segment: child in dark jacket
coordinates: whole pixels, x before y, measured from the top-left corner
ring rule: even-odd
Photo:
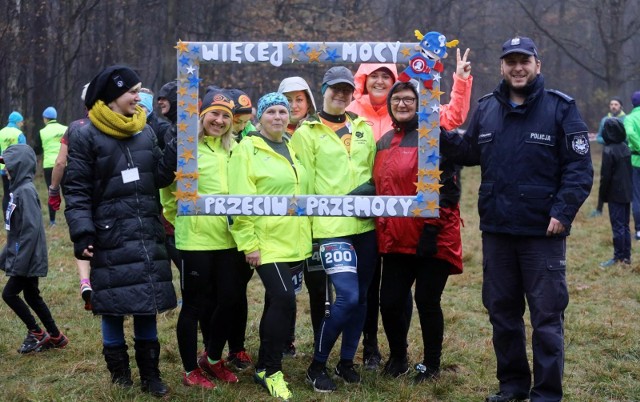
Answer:
[[[40,202],[33,181],[36,170],[36,156],[32,148],[25,144],[16,144],[7,148],[0,158],[0,163],[6,164],[6,172],[10,182],[10,200],[5,215],[5,228],[7,232],[7,243],[0,256],[0,268],[4,270],[9,278],[2,293],[2,298],[26,325],[28,333],[18,352],[23,354],[51,348],[64,348],[68,343],[68,338],[58,329],[47,305],[40,295],[38,286],[39,278],[47,276],[48,268],[47,248]],[[47,331],[40,328],[30,311],[29,306],[35,312],[42,322]],[[24,295],[24,301],[18,296],[22,291]]]
[[[629,224],[630,220],[630,212],[633,188],[632,179],[631,151],[625,142],[626,134],[622,122],[616,118],[607,118],[604,123],[602,134],[605,143],[603,153],[601,171],[601,178],[599,194],[600,199],[608,203],[609,213],[613,236],[614,252],[613,258],[599,264],[602,267],[609,267],[617,263],[631,264],[631,237]]]

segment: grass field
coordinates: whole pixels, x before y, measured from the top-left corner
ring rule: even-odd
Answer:
[[[596,145],[592,150],[596,172],[594,190],[578,215],[568,241],[567,272],[571,301],[566,313],[565,401],[640,401],[640,256],[634,251],[632,267],[601,269],[598,263],[612,257],[612,241],[606,206],[604,216],[596,218],[587,217],[596,204],[601,148]],[[312,349],[312,335],[306,290],[298,298],[297,357],[284,360],[284,372],[296,401],[479,401],[497,389],[495,374],[495,360],[491,343],[491,328],[481,300],[481,248],[476,205],[479,171],[476,167],[463,170],[463,239],[465,258],[465,273],[450,278],[442,299],[446,322],[443,356],[444,371],[440,379],[417,386],[411,384],[411,378],[389,379],[376,372],[363,372],[363,384],[351,387],[340,382],[338,391],[330,395],[316,394],[304,381],[304,373],[310,361]],[[83,310],[71,245],[63,214],[59,213],[58,226],[47,230],[49,253],[49,276],[41,281],[42,293],[60,327],[71,339],[66,349],[21,356],[16,351],[26,333],[24,326],[4,303],[0,303],[0,401],[146,401],[155,399],[139,392],[137,368],[132,358],[135,387],[128,391],[111,386],[101,351],[100,319]],[[261,387],[253,383],[251,369],[240,374],[240,384],[219,385],[218,390],[206,392],[180,385],[182,368],[176,342],[175,331],[178,309],[158,317],[160,340],[162,345],[161,366],[163,377],[171,387],[170,399],[178,401],[254,401],[271,399]],[[257,352],[258,342],[257,327],[262,308],[263,290],[258,276],[254,275],[249,289],[250,313],[247,334],[248,351],[254,357]],[[421,361],[421,334],[415,311],[408,347],[412,364]],[[379,336],[383,357],[388,357],[388,347],[380,324]],[[46,200],[43,178],[39,175],[37,184],[44,204]],[[338,358],[334,351],[329,363],[335,366]],[[128,319],[127,336],[131,342],[132,332]],[[4,287],[7,278],[0,276],[0,286]],[[640,243],[634,241],[636,251]],[[360,363],[360,350],[356,359]]]

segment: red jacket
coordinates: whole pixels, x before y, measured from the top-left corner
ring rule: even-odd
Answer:
[[[460,189],[458,179],[458,171],[454,165],[443,159],[439,168],[444,171],[441,177],[440,209],[438,218],[428,218],[384,217],[376,218],[376,231],[380,253],[416,254],[418,243],[425,224],[434,225],[439,229],[437,236],[437,252],[431,257],[440,259],[450,263],[450,274],[459,274],[463,272],[462,255],[462,246],[460,230],[462,221],[460,217],[459,205]],[[373,175],[377,194],[387,196],[416,195],[418,157],[417,146],[418,141],[417,120],[406,127],[408,134],[402,129],[391,130],[378,141]]]

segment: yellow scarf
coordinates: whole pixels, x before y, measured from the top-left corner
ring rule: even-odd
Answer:
[[[98,100],[94,105],[89,112],[89,118],[94,125],[102,132],[117,139],[126,139],[140,132],[146,124],[146,112],[138,105],[136,105],[136,112],[132,117],[128,117],[116,112],[112,111],[102,100]]]

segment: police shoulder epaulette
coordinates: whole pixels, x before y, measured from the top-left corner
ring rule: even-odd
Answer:
[[[567,102],[574,102],[574,98],[560,91],[553,89],[546,89],[545,91],[548,93],[553,94],[559,97]]]
[[[479,97],[478,103],[480,103],[493,96],[494,96],[494,93],[492,92],[486,94],[480,98]]]

